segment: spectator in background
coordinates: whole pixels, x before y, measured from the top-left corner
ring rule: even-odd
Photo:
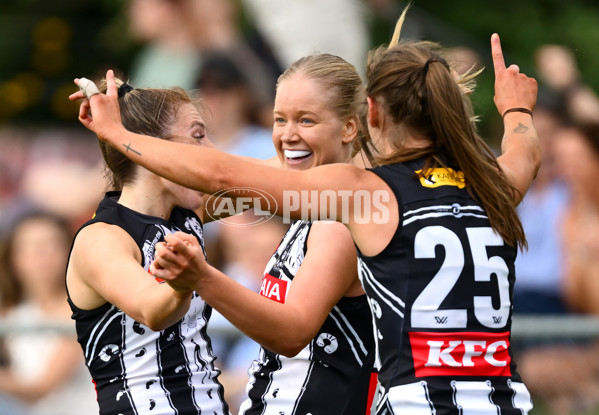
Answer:
[[[130,0],[127,11],[131,36],[142,44],[142,48],[133,61],[132,76],[134,84],[143,87],[170,86],[175,85],[190,89],[199,70],[201,53],[195,41],[191,19],[191,0]]]
[[[556,148],[558,166],[571,190],[572,198],[566,209],[565,220],[563,228],[566,278],[565,291],[566,298],[571,307],[580,312],[599,315],[599,187],[596,182],[599,175],[599,123],[586,125],[578,128],[565,128],[557,135]]]
[[[565,46],[548,44],[540,47],[536,50],[535,57],[540,80],[553,90],[559,94],[566,104],[566,112],[568,116],[577,122],[582,123],[599,123],[599,97],[596,92],[582,81],[576,61],[576,57],[573,51]]]
[[[41,209],[54,213],[67,219],[74,230],[91,217],[106,185],[102,171],[101,158],[98,154],[96,142],[84,133],[73,130],[46,126],[42,128],[24,128],[12,127],[0,128],[0,223],[0,237],[5,237],[18,218],[29,211]]]
[[[364,58],[370,46],[367,17],[370,6],[362,0],[240,0],[250,18],[272,48],[282,67],[287,67],[300,57],[317,52],[328,53],[342,57],[354,65],[360,73],[364,73]],[[277,10],[274,19],[272,10]]]
[[[515,264],[518,283],[514,289],[514,314],[562,314],[568,311],[564,303],[563,293],[564,287],[563,244],[561,229],[565,211],[569,198],[567,186],[559,176],[555,161],[556,133],[563,124],[564,109],[562,101],[557,96],[550,94],[541,94],[534,112],[535,126],[538,132],[542,151],[542,163],[536,178],[528,192],[518,207],[518,212],[528,240],[528,249],[517,256]]]
[[[599,189],[596,182],[599,172],[599,124],[581,125],[569,125],[562,128],[555,134],[554,141],[557,169],[562,174],[570,189],[571,196],[565,210],[562,230],[564,253],[564,294],[568,305],[574,310],[591,315],[599,315]],[[599,342],[593,338],[591,341],[577,344],[546,345],[526,350],[519,358],[520,362],[519,369],[533,396],[548,407],[547,413],[552,415],[595,414],[599,408]]]
[[[252,42],[247,41],[241,30],[240,17],[241,10],[234,0],[132,0],[127,10],[130,21],[130,31],[134,39],[139,40],[143,45],[141,51],[134,60],[132,70],[132,82],[139,87],[152,87],[179,86],[188,90],[195,87],[195,82],[202,67],[204,54],[213,51],[226,51],[237,58],[241,66],[261,88],[260,93],[266,95],[270,103],[274,97],[274,82],[281,71],[279,63],[255,31],[251,38]]]
[[[599,97],[581,78],[573,51],[564,46],[548,44],[536,49],[535,60],[540,79],[546,88],[540,96],[535,112],[535,123],[543,150],[543,163],[530,190],[518,208],[529,242],[529,249],[517,257],[516,266],[519,284],[515,287],[514,313],[546,314],[560,314],[574,310],[583,311],[570,299],[563,298],[569,296],[571,278],[566,275],[571,273],[571,266],[563,261],[571,262],[572,255],[567,254],[574,246],[578,246],[573,237],[564,234],[564,219],[578,202],[569,200],[570,191],[579,196],[593,191],[593,183],[587,182],[587,188],[580,188],[580,180],[584,180],[580,164],[584,160],[570,160],[573,151],[581,148],[567,137],[580,136],[574,128],[562,128],[571,123],[599,123]],[[562,162],[556,163],[559,158]]]
[[[72,234],[70,224],[61,217],[45,212],[32,212],[19,219],[8,236],[1,258],[0,275],[0,307],[4,323],[23,329],[30,325],[66,326],[71,325],[69,308],[66,299],[64,275]],[[8,365],[0,369],[0,392],[22,402],[29,415],[77,415],[97,413],[98,408],[91,378],[85,367],[74,332],[54,331],[33,330],[9,332],[4,338]]]
[[[261,92],[258,86],[251,81],[250,74],[246,73],[240,63],[235,61],[231,53],[223,51],[215,51],[204,55],[204,63],[195,85],[201,98],[209,111],[210,121],[209,125],[211,138],[216,147],[228,153],[260,159],[267,159],[277,156],[272,144],[272,100]]]

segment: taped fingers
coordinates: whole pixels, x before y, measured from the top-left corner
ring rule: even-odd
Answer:
[[[93,95],[100,94],[100,92],[98,88],[94,82],[86,78],[80,78],[78,82],[78,85],[81,91],[86,97],[89,100]]]

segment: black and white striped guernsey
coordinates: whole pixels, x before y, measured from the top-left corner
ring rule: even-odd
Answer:
[[[220,372],[215,366],[210,340],[206,333],[206,328],[212,309],[194,292],[190,308],[182,320],[164,330],[156,332],[137,322],[110,303],[89,311],[79,309],[68,299],[73,312],[72,317],[76,322],[77,335],[95,386],[101,415],[119,415],[140,414],[163,415],[178,414],[229,415],[228,408],[223,398],[223,389],[217,378]],[[180,230],[195,235],[203,246],[202,224],[194,212],[176,207],[168,221],[138,213],[117,203],[117,195],[110,193],[100,203],[93,219],[84,224],[82,228],[96,222],[104,222],[121,227],[136,241],[142,255],[142,266],[147,270],[153,259],[156,244],[164,239],[164,235]],[[118,285],[118,276],[114,276],[114,283]]]
[[[420,179],[415,173],[422,168],[422,159],[407,163],[387,165],[372,170],[392,188],[399,204],[400,224],[389,245],[375,257],[359,256],[359,275],[370,301],[376,325],[380,390],[377,409],[379,415],[405,414],[416,415],[524,415],[532,408],[531,397],[517,372],[510,347],[513,287],[515,280],[514,263],[517,249],[507,245],[491,227],[486,213],[467,191],[462,173],[451,169],[433,169]]]
[[[299,354],[292,358],[281,356],[261,347],[259,360],[255,360],[250,370],[250,380],[247,388],[249,397],[241,406],[240,415],[365,415],[374,356],[373,345],[372,318],[365,295],[357,297],[344,297],[333,308],[315,337]],[[312,222],[298,221],[292,224],[267,266],[260,293],[274,301],[283,302],[307,251],[307,241]]]

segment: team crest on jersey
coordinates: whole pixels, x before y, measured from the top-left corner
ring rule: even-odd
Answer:
[[[420,176],[420,182],[423,187],[434,188],[442,186],[454,186],[461,189],[465,187],[465,181],[463,172],[454,170],[450,168],[433,168],[422,174],[422,170],[417,170],[415,173],[424,175]]]
[[[269,274],[265,274],[262,283],[260,290],[260,295],[280,303],[284,303],[286,298],[288,282],[275,277]]]
[[[185,228],[189,231],[193,231],[199,239],[199,240],[203,240],[203,231],[201,226],[199,222],[196,218],[192,217],[186,217],[185,220]]]
[[[164,235],[171,233],[171,231],[163,225],[155,224],[152,229],[152,233],[148,234],[142,248],[143,255],[144,257],[143,262],[143,266],[146,271],[149,270],[149,265],[153,262],[155,255],[155,248],[157,243],[164,239]]]

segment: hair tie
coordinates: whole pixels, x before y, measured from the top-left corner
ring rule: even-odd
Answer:
[[[124,83],[120,85],[118,89],[118,97],[121,98],[129,92],[133,90],[134,88],[130,85],[126,83]]]
[[[427,74],[430,63],[435,62],[440,62],[440,60],[439,59],[435,57],[430,57],[425,63],[423,69],[424,75],[426,75]]]

